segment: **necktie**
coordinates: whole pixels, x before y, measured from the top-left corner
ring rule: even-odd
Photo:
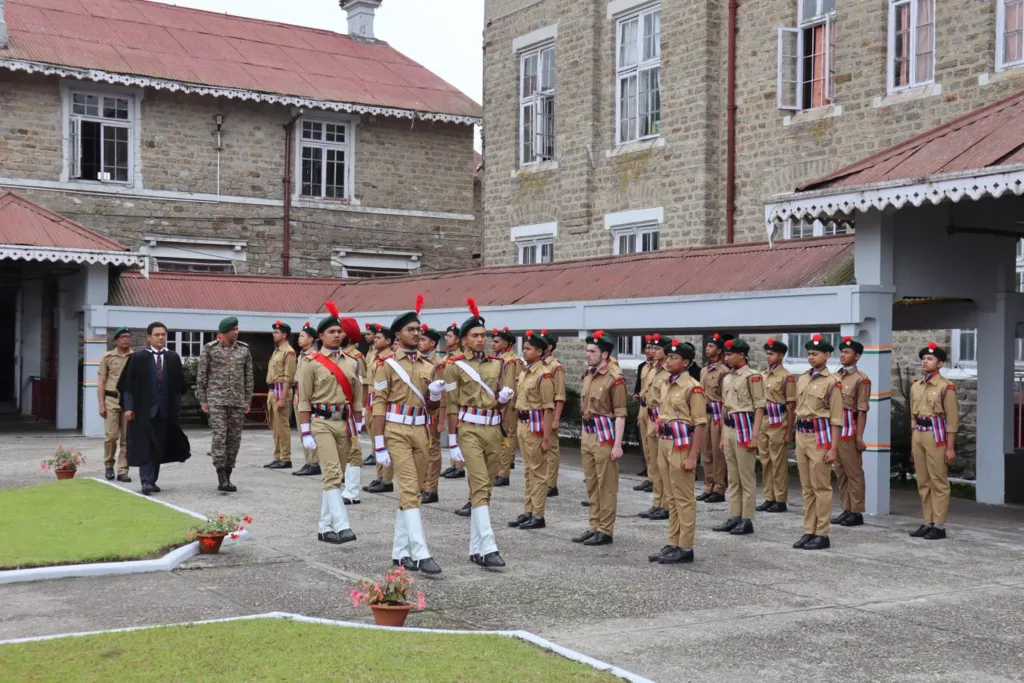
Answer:
[[[159,351],[156,355],[156,369],[159,382],[163,380],[163,361],[162,363],[163,353]]]

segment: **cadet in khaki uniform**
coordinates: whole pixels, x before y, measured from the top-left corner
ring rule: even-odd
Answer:
[[[674,339],[665,347],[666,355],[665,365],[670,377],[660,386],[658,433],[659,469],[667,486],[663,495],[669,510],[669,532],[667,544],[659,552],[649,555],[648,561],[669,564],[692,562],[694,558],[693,545],[695,531],[696,511],[694,491],[697,460],[707,419],[706,402],[702,386],[687,370],[697,354],[692,345]]]
[[[515,406],[518,422],[518,442],[522,450],[524,463],[525,497],[524,513],[515,520],[509,522],[509,526],[527,530],[545,528],[545,506],[547,494],[547,465],[546,454],[550,449],[554,409],[554,381],[553,372],[543,361],[543,353],[549,348],[546,339],[530,330],[525,333],[523,348],[524,366],[517,381]]]
[[[392,558],[411,571],[422,571],[427,574],[440,574],[441,569],[431,556],[424,534],[420,509],[420,483],[424,476],[428,455],[429,436],[427,425],[428,413],[439,404],[444,382],[433,380],[434,365],[418,353],[421,330],[419,316],[423,303],[423,295],[417,295],[415,310],[397,316],[390,327],[390,337],[399,341],[394,354],[380,354],[374,374],[374,443],[377,462],[384,467],[392,465],[398,481],[399,503],[396,515]]]
[[[829,371],[826,365],[834,347],[816,333],[805,345],[811,368],[798,378],[796,410],[796,455],[800,476],[804,517],[804,534],[792,547],[813,550],[829,548],[830,515],[832,502],[831,465],[837,458],[836,446],[843,418],[842,403],[842,385]]]
[[[312,326],[311,322],[307,321],[297,336],[297,342],[300,350],[297,355],[296,370],[296,377],[293,400],[293,407],[297,420],[299,413],[299,400],[301,389],[298,380],[303,364],[309,361],[310,354],[315,352],[313,345],[317,337],[317,331]],[[316,450],[303,447],[303,451],[305,463],[302,468],[291,474],[295,476],[310,476],[322,474]]]
[[[104,420],[104,429],[105,435],[104,452],[105,479],[115,480],[115,460],[117,481],[128,483],[132,481],[128,474],[127,451],[127,425],[121,405],[117,385],[122,372],[131,354],[131,333],[128,327],[121,327],[114,331],[115,348],[104,353],[99,362],[97,385],[98,413]]]
[[[428,458],[423,478],[420,483],[421,499],[422,504],[435,503],[439,502],[438,493],[438,485],[441,469],[441,422],[444,394],[442,393],[441,404],[430,413],[429,431],[430,441],[428,452]],[[420,354],[433,365],[432,381],[443,380],[445,362],[443,354],[437,353],[437,345],[442,336],[440,332],[423,323],[419,348]]]
[[[757,443],[765,404],[762,375],[748,365],[749,344],[741,339],[729,339],[724,344],[725,360],[731,371],[723,377],[722,385],[724,424],[721,445],[727,463],[729,519],[712,530],[739,535],[753,534],[752,518],[755,512]]]
[[[946,539],[945,523],[947,516],[950,490],[947,467],[955,461],[955,440],[958,429],[959,403],[953,383],[941,376],[940,371],[947,358],[946,352],[933,341],[919,352],[924,377],[911,385],[910,407],[912,418],[912,451],[919,494],[921,498],[924,524],[909,534],[913,537],[922,537],[928,540]]]
[[[544,355],[544,362],[553,376],[554,392],[554,407],[550,447],[545,456],[547,464],[547,497],[555,497],[559,495],[557,485],[560,466],[560,450],[559,433],[560,421],[566,400],[565,368],[553,355],[557,345],[557,337],[548,334],[545,329],[540,332],[549,346]]]
[[[376,346],[376,332],[382,327],[378,324],[366,323],[366,330],[364,339],[367,341],[369,348],[364,358],[367,371],[362,380],[364,387],[364,420],[367,433],[372,442],[373,436],[372,428],[373,377],[378,352]],[[376,461],[372,450],[362,462],[362,466],[376,466]],[[380,479],[379,469],[376,481]],[[368,486],[362,489],[367,491]]]
[[[758,447],[762,469],[764,500],[755,510],[773,513],[786,512],[788,508],[788,483],[789,479],[787,445],[794,439],[796,388],[796,378],[782,365],[789,346],[770,337],[764,345],[768,369],[762,372],[766,404],[758,441]]]
[[[515,468],[515,458],[518,448],[518,434],[516,413],[513,406],[509,405],[506,409],[503,424],[506,436],[504,440],[499,469],[494,484],[496,486],[509,486],[510,470]],[[515,351],[516,337],[511,334],[507,326],[500,330],[493,328],[492,351],[508,368],[508,382],[504,386],[514,387],[523,365],[522,360],[517,356]]]
[[[646,407],[646,432],[641,432],[641,437],[645,443],[645,452],[649,454],[647,465],[648,475],[653,493],[653,506],[645,512],[639,513],[640,517],[655,520],[668,520],[670,515],[668,508],[664,504],[665,479],[660,470],[660,453],[658,427],[659,404],[663,385],[668,381],[670,375],[664,366],[665,360],[665,350],[672,341],[656,333],[651,336],[651,362],[648,366],[642,393]]]
[[[470,491],[470,561],[484,568],[503,568],[506,564],[498,551],[490,520],[489,507],[496,473],[500,465],[502,440],[500,428],[504,407],[514,395],[514,390],[503,382],[505,364],[499,359],[486,353],[486,328],[474,299],[467,298],[471,315],[460,327],[459,335],[464,352],[448,358],[445,370],[444,387],[447,397],[448,448],[452,463],[465,463]]]
[[[709,422],[704,434],[705,441],[701,450],[704,474],[704,489],[696,500],[710,503],[719,503],[725,501],[727,466],[724,454],[721,450],[723,427],[722,378],[729,371],[722,358],[725,342],[733,337],[715,333],[704,349],[709,362],[701,370],[701,383],[707,399]]]
[[[373,359],[372,371],[367,374],[375,375],[376,369],[383,357],[393,355],[394,338],[390,329],[376,323],[375,328]],[[386,464],[380,463],[374,454],[373,461],[376,465],[376,478],[363,490],[372,493],[392,492],[394,490],[393,481],[394,470],[390,462]],[[373,425],[370,430],[372,438],[376,439],[376,437],[382,435],[376,429],[376,420],[367,419],[367,424]],[[369,402],[367,409],[371,416],[375,417],[374,413],[376,401]],[[372,384],[369,388],[371,397],[376,398],[375,388]]]
[[[352,531],[342,495],[342,463],[351,452],[351,439],[355,437],[355,425],[361,418],[361,387],[356,376],[356,362],[341,351],[342,330],[337,307],[330,301],[325,304],[329,314],[318,323],[317,333],[323,345],[319,352],[311,351],[299,372],[299,420],[303,446],[316,451],[323,470],[323,490],[320,519],[318,525],[318,541],[337,544],[357,540]]]
[[[622,456],[622,440],[627,412],[625,383],[619,365],[611,361],[611,355],[616,346],[616,339],[603,331],[596,331],[586,338],[586,361],[589,369],[584,376],[581,394],[581,411],[584,432],[581,445],[582,458],[589,503],[589,523],[586,531],[571,540],[593,547],[612,543],[617,504],[619,461]]]
[[[351,449],[344,468],[344,480],[343,497],[345,505],[360,504],[361,467],[363,462],[363,457],[359,437],[364,427],[364,422],[360,421],[356,423],[356,433],[351,440]],[[357,344],[360,336],[360,329],[357,321],[351,317],[342,317],[340,320],[343,332],[342,337],[342,348],[344,353],[355,362],[357,369],[357,382],[363,385],[363,378],[369,373],[364,355],[358,350]]]
[[[644,391],[649,382],[648,378],[653,366],[653,335],[649,334],[644,337],[645,343],[643,352],[647,360],[642,363],[638,371],[636,390],[634,399],[638,406],[638,431],[644,459],[644,468],[638,475],[646,478],[632,489],[636,491],[653,492],[653,484],[650,478],[650,458],[657,458],[657,453],[650,453],[648,449],[648,440],[645,436],[649,430],[647,407],[647,402]]]
[[[278,320],[273,323],[272,332],[275,349],[268,363],[266,381],[268,389],[267,400],[267,419],[274,441],[274,461],[267,466],[272,469],[291,468],[290,402],[297,365],[296,353],[289,343],[291,326]]]
[[[455,357],[461,354],[460,333],[460,324],[454,321],[445,331],[445,351],[444,355],[445,367],[441,372],[442,378],[448,364],[451,363]],[[441,477],[450,479],[465,478],[466,474],[464,464],[450,460],[450,466],[441,473]],[[444,422],[441,426],[447,437],[447,409],[448,391],[442,395],[442,414]],[[469,516],[472,505],[470,505],[465,514]]]
[[[842,387],[843,413],[843,422],[837,446],[837,460],[834,466],[836,473],[843,512],[831,519],[831,523],[846,527],[862,526],[865,507],[865,481],[861,454],[867,449],[863,437],[868,412],[871,389],[871,379],[856,367],[863,351],[864,346],[847,335],[839,345],[841,368],[837,374]]]

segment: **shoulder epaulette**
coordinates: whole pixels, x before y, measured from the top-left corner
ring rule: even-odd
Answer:
[[[249,345],[245,342],[240,341],[236,341],[236,344],[248,348]]]
[[[553,379],[553,373],[545,373],[543,376],[543,378]]]
[[[209,347],[213,347],[219,344],[219,340],[214,339],[216,340],[209,342],[204,346]]]
[[[762,376],[756,372],[749,375],[751,383],[758,383],[762,381]]]
[[[560,363],[556,362],[555,372],[564,372],[565,370],[564,365],[563,367]]]
[[[796,377],[791,374],[786,377],[786,381],[789,382],[794,382],[796,381]]]
[[[287,349],[287,353],[291,354],[292,355],[296,355],[296,353],[294,349],[290,347]]]

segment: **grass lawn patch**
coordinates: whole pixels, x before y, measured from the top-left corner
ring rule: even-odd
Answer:
[[[575,662],[515,638],[503,636],[379,631],[265,618],[221,623],[163,627],[132,632],[105,634],[0,646],[0,655],[5,679],[25,683],[38,681],[148,683],[155,681],[188,681],[192,683],[252,681],[468,681],[621,681],[616,677]]]
[[[0,490],[0,569],[9,569],[83,563],[146,559],[157,557],[186,542],[188,529],[200,520],[165,506],[90,479],[75,479],[22,488]]]

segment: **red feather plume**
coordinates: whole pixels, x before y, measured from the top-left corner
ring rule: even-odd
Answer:
[[[469,309],[473,316],[480,318],[480,312],[476,300],[472,297],[467,297],[466,303]]]
[[[934,351],[937,347],[937,343],[933,341],[928,343],[928,348],[929,350]]]
[[[493,328],[492,329],[492,333],[493,335],[497,335],[499,331],[497,327]]]
[[[852,341],[852,337],[850,336],[844,336],[843,339],[843,341],[848,343]]]
[[[429,328],[427,324],[425,322],[421,327],[424,332],[426,332]]]
[[[525,336],[528,340],[532,338],[534,334],[533,330],[530,330],[526,331]]]
[[[653,336],[653,340],[656,341],[660,341],[661,338],[659,333],[655,333]]]
[[[717,333],[716,332],[713,336],[713,339],[717,341],[718,340],[720,339],[720,335]]]
[[[507,332],[505,333],[509,332],[509,328],[508,326],[504,326],[502,331]]]
[[[812,341],[816,342],[820,342],[822,340],[822,336],[819,334],[814,334],[812,337]]]
[[[328,301],[325,303],[325,307],[330,314],[336,318],[340,316],[340,312],[336,305],[333,301]]]
[[[541,335],[547,336],[547,329],[542,329],[541,331]]]
[[[770,337],[769,337],[766,342],[768,346],[774,346],[775,342],[774,338]]]
[[[734,345],[733,339],[732,341],[731,339],[726,341],[724,345],[726,349],[732,349]]]
[[[416,297],[415,306],[415,311],[418,315],[421,311],[425,301],[425,297],[422,293],[418,293]]]
[[[679,340],[675,338],[673,338],[672,341],[672,346],[674,347],[678,347],[680,344]]]
[[[653,339],[652,335],[649,334],[645,336],[645,341],[649,344],[652,340]]]
[[[595,331],[592,336],[595,340],[600,340],[604,335],[604,331],[602,330],[598,330],[600,331]]]
[[[281,321],[280,320],[276,320],[273,325],[275,326],[279,326],[281,325]]]

